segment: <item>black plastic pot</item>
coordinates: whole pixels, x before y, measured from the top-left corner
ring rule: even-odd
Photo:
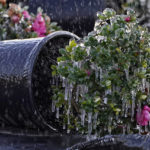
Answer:
[[[70,32],[63,31],[55,32],[44,38],[40,38],[20,40],[11,40],[0,42],[0,125],[3,127],[8,127],[10,126],[22,128],[24,127],[29,128],[33,128],[37,129],[38,128],[42,130],[49,129],[49,131],[57,131],[57,119],[55,122],[54,116],[55,114],[51,112],[51,95],[52,91],[51,86],[51,82],[52,78],[51,73],[51,65],[56,63],[56,59],[59,55],[59,48],[63,48],[69,41],[72,38],[78,39],[78,37]]]
[[[29,11],[36,13],[38,7],[41,7],[50,17],[52,21],[54,21],[58,22],[59,25],[61,25],[62,29],[68,31],[72,32],[80,36],[86,35],[88,33],[93,30],[94,25],[96,17],[96,12],[98,11],[102,11],[105,7],[105,3],[107,3],[103,0],[42,0],[26,0],[26,4],[29,5]]]
[[[97,140],[92,140],[90,141],[77,144],[71,147],[66,149],[67,150],[149,150],[150,148],[150,139],[149,135],[144,135],[134,134],[132,135],[111,135],[96,139]]]

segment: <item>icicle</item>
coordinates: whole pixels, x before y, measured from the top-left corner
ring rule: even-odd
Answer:
[[[130,134],[130,124],[128,122],[127,127],[127,133]]]
[[[125,100],[126,99],[122,98],[122,116],[124,116],[125,110]]]
[[[52,112],[55,112],[55,105],[56,103],[53,99],[52,101]]]
[[[112,117],[109,117],[108,130],[109,135],[111,135],[112,129],[111,127],[112,123]]]
[[[89,112],[88,115],[88,123],[90,126],[92,125],[90,125],[92,122],[92,112]],[[91,130],[89,131],[91,134]],[[91,129],[92,128],[92,127],[89,128]]]
[[[53,77],[52,80],[52,85],[55,85],[55,77]]]
[[[112,92],[111,89],[109,89],[105,91],[105,95],[111,95]]]
[[[131,114],[131,121],[134,121],[134,117],[135,107],[135,100],[136,94],[134,90],[132,90],[131,93],[132,97],[132,101]]]
[[[88,55],[90,55],[90,46],[89,48],[88,46],[86,50]]]
[[[100,70],[100,80],[102,80],[103,76],[103,72],[101,66],[99,70]]]
[[[129,81],[129,69],[124,69],[127,81]]]
[[[108,98],[106,96],[104,99],[104,103],[107,104],[108,100]]]
[[[70,133],[70,129],[68,127],[67,132],[68,135]]]
[[[67,124],[70,125],[70,113],[71,105],[69,105],[67,112],[67,120],[68,118]]]
[[[81,125],[84,126],[85,121],[85,117],[86,113],[85,110],[82,109],[81,112]]]
[[[56,118],[59,119],[59,107],[57,107],[56,110]]]
[[[139,130],[139,134],[143,133],[142,132],[142,127],[139,125],[138,124],[136,128]]]
[[[97,111],[94,115],[93,128],[94,129],[96,129],[97,125],[97,121],[98,113]]]
[[[58,76],[55,77],[56,86],[58,86],[59,80]]]
[[[124,125],[123,127],[123,135],[125,135],[126,131],[126,127]]]
[[[146,82],[146,86],[148,96],[149,95],[150,89],[149,90],[150,86],[149,82]]]
[[[92,127],[92,112],[89,112],[88,115],[88,131],[87,140],[90,140],[91,139]]]
[[[109,127],[108,125],[108,132],[110,136],[112,131],[111,126],[110,125]]]
[[[68,82],[66,78],[65,89],[65,100],[68,100],[68,90],[69,86],[68,88]]]
[[[82,66],[82,62],[80,60],[78,63],[78,68],[81,68]]]
[[[74,84],[70,84],[68,89],[69,91],[68,90],[69,94],[69,103],[71,103],[72,97],[73,85]]]
[[[66,87],[66,80],[63,76],[62,79],[62,87]]]
[[[99,70],[97,66],[95,66],[95,79],[97,80],[99,76]]]
[[[80,128],[76,127],[76,131],[80,130],[78,129]]]
[[[76,94],[76,102],[78,102],[79,98],[79,93],[80,87],[81,86],[77,85]]]
[[[146,84],[146,79],[144,77],[142,80],[142,92],[145,92]]]
[[[125,116],[123,117],[127,118],[128,116],[128,111],[129,107],[127,103],[126,102],[125,112]]]
[[[67,129],[66,128],[66,124],[64,122],[63,126],[63,130]]]
[[[145,125],[145,130],[146,134],[148,131],[148,127],[149,126]]]

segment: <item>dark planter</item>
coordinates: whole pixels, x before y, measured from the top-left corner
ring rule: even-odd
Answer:
[[[71,147],[66,149],[67,150],[149,150],[150,148],[150,139],[149,135],[144,135],[136,134],[134,135],[111,135],[96,139],[97,140],[92,140],[90,141],[77,144]]]
[[[103,0],[42,0],[27,0],[26,4],[30,6],[29,7],[30,12],[32,12],[36,13],[38,7],[40,7],[50,16],[52,21],[54,21],[58,22],[59,25],[61,25],[62,29],[65,30],[72,32],[80,36],[86,35],[87,33],[93,30],[94,25],[96,17],[96,12],[98,11],[102,11],[105,7],[105,1]]]
[[[57,131],[57,120],[53,119],[55,114],[51,112],[51,97],[52,91],[51,86],[52,82],[51,69],[51,65],[56,63],[56,59],[59,55],[58,50],[67,44],[71,38],[79,39],[77,36],[69,32],[61,31],[57,31],[59,32],[55,32],[44,38],[40,38],[20,40],[11,40],[0,42],[0,125],[3,127],[7,127],[11,126],[19,128],[24,128],[22,127],[39,129],[43,130],[47,129],[50,131]]]

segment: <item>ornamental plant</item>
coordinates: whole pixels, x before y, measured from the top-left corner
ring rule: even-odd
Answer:
[[[54,31],[60,30],[60,27],[55,22],[51,22],[50,17],[45,14],[41,8],[38,8],[37,13],[37,15],[31,14],[28,12],[28,8],[27,6],[23,7],[22,8],[20,4],[9,3],[9,7],[7,10],[6,4],[1,1],[0,2],[0,40],[17,39],[31,38],[38,37],[43,37]]]
[[[88,138],[106,135],[106,134],[135,133],[139,132],[144,133],[148,131],[148,122],[150,119],[150,109],[148,106],[150,103],[150,92],[149,88],[150,76],[150,35],[148,31],[145,27],[139,26],[138,21],[133,10],[128,10],[126,15],[116,15],[116,12],[112,9],[106,8],[103,13],[99,12],[97,14],[98,18],[95,24],[94,31],[79,41],[72,40],[64,49],[60,49],[61,57],[57,57],[57,65],[52,65],[54,80],[59,78],[63,85],[54,86],[54,93],[52,101],[52,112],[56,111],[56,117],[63,121],[63,129],[67,128],[67,132],[74,131],[76,130],[80,133],[88,135]]]

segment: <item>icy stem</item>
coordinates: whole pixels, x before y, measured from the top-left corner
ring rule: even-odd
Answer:
[[[125,115],[124,113],[125,116],[123,117],[127,118],[128,116],[128,111],[129,107],[127,103],[126,102],[125,111]]]

